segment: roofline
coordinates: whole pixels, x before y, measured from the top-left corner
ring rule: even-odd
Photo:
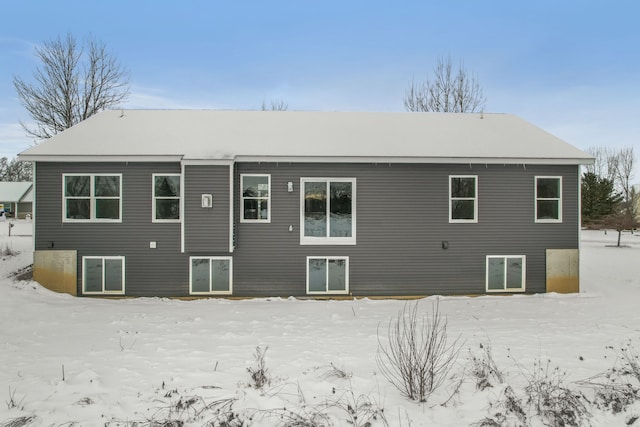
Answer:
[[[180,162],[184,156],[181,155],[142,155],[138,156],[134,155],[46,155],[38,154],[40,155],[19,154],[17,157],[19,161],[42,162]]]
[[[181,155],[160,155],[122,156],[118,155],[96,156],[74,155],[19,155],[18,160],[23,161],[48,162],[181,162],[187,164],[227,164],[235,162],[245,162],[322,163],[396,163],[467,164],[510,164],[563,165],[589,165],[594,164],[594,158],[555,158],[551,157],[547,158],[534,157],[530,158],[510,157],[431,157],[389,156],[382,157],[364,156],[343,156],[339,157],[325,156],[247,156],[241,155],[231,159],[186,158]]]

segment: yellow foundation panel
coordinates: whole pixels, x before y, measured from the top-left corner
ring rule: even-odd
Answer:
[[[547,249],[546,254],[546,292],[569,293],[575,293],[579,292],[579,249]]]
[[[73,250],[40,250],[34,252],[33,279],[48,289],[57,292],[66,293],[77,296],[77,251]]]

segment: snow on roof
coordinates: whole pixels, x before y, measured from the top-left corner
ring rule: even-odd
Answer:
[[[21,153],[18,158],[29,161],[82,160],[98,157],[103,160],[121,158],[145,160],[177,160],[336,161],[477,162],[589,164],[593,161],[592,157],[545,131],[513,115],[501,114],[346,112],[184,110],[112,110],[102,112],[40,144]]]
[[[27,194],[31,192],[32,184],[31,182],[0,182],[0,201],[5,202],[12,202],[33,201],[31,200],[24,200],[24,198]]]

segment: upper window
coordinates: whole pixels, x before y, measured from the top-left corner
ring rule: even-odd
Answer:
[[[477,176],[450,176],[449,189],[450,198],[449,209],[449,222],[477,222]]]
[[[535,178],[535,222],[562,222],[562,181],[561,177],[539,176]]]
[[[307,293],[312,294],[325,294],[348,293],[349,287],[349,261],[348,257],[307,257]]]
[[[521,292],[525,290],[525,286],[526,268],[524,255],[518,255],[514,256],[487,256],[486,261],[486,286],[487,292]]]
[[[122,190],[122,174],[64,174],[63,179],[63,221],[67,222],[76,221],[106,221],[121,222],[122,210],[121,198]]]
[[[125,265],[124,257],[120,256],[82,256],[83,271],[82,280],[84,294],[124,294],[125,284]]]
[[[241,222],[270,222],[270,175],[243,174],[241,177],[242,197],[241,202],[242,203],[241,210],[242,213]]]
[[[301,244],[355,244],[356,240],[355,201],[355,178],[301,178]]]
[[[153,222],[174,222],[180,220],[180,182],[181,178],[179,174],[153,174]]]
[[[190,257],[190,294],[232,294],[232,257]]]

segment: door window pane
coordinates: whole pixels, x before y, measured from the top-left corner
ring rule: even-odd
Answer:
[[[212,291],[217,291],[221,292],[230,290],[230,281],[229,260],[220,260],[214,259],[211,260],[212,266]]]
[[[522,258],[507,258],[506,279],[506,287],[512,289],[517,289],[522,288],[522,273],[523,271]]]
[[[105,269],[104,276],[105,287],[105,291],[123,291],[123,261],[120,259],[105,259],[104,261]]]
[[[329,259],[328,278],[328,291],[342,291],[346,290],[346,260],[342,259]]]
[[[210,274],[210,263],[209,259],[205,258],[201,258],[197,259],[192,259],[191,281],[192,291],[195,292],[209,292]]]
[[[488,289],[493,290],[500,290],[504,289],[504,276],[505,272],[504,263],[504,258],[489,258],[488,263]]]
[[[330,220],[330,237],[352,237],[352,184],[349,182],[330,182],[330,209],[331,213]]]
[[[102,259],[98,258],[88,258],[84,260],[84,288],[85,292],[102,292],[102,268],[103,264]]]
[[[326,182],[305,182],[304,185],[305,204],[304,209],[304,235],[312,237],[327,237],[327,201]]]
[[[326,259],[310,259],[308,262],[309,276],[308,280],[309,282],[308,286],[310,292],[326,292]]]

